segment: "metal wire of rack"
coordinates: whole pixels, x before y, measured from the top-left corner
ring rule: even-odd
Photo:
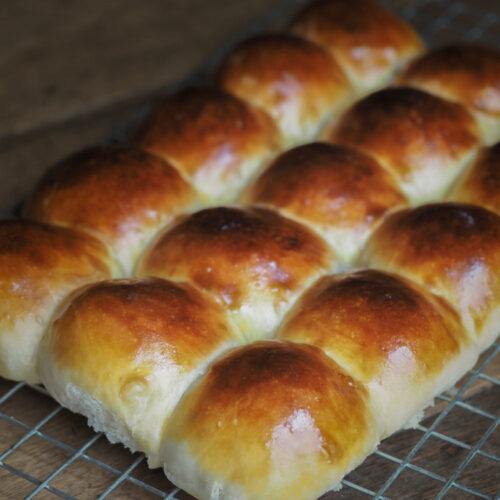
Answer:
[[[500,380],[488,371],[500,362],[500,344],[497,343],[485,352],[475,368],[463,378],[455,392],[440,395],[436,400],[441,411],[426,419],[414,429],[405,431],[387,439],[367,461],[344,479],[341,493],[327,493],[323,498],[374,498],[378,500],[389,498],[494,498],[500,491],[482,491],[480,468],[471,467],[477,460],[487,462],[486,475],[497,477],[497,486],[500,490],[500,456],[498,403],[500,399]],[[70,499],[78,497],[85,486],[84,473],[90,477],[106,474],[106,480],[93,488],[91,496],[99,498],[150,498],[181,499],[190,497],[169,482],[160,471],[148,472],[143,454],[131,454],[120,446],[107,444],[102,435],[86,428],[82,418],[69,412],[51,400],[43,387],[8,382],[0,379],[0,435],[8,437],[0,440],[0,481],[7,480],[8,476],[23,479],[24,490],[18,492],[27,499],[56,497]],[[480,41],[498,46],[500,30],[500,4],[495,9],[492,1],[478,0],[474,2],[441,0],[384,0],[384,4],[410,21],[432,46],[458,40]],[[43,478],[33,476],[26,461],[33,439],[46,445],[41,456],[31,457],[32,461],[46,464]],[[58,480],[76,465],[91,467],[76,475],[71,492],[59,485]],[[494,404],[488,404],[470,395],[474,386],[487,385]],[[447,461],[439,453],[433,463],[423,451],[431,441],[434,448],[448,450]],[[375,483],[366,484],[366,468],[376,468],[379,478]],[[454,436],[448,421],[456,425],[462,421],[466,436]],[[103,446],[117,455],[113,460],[105,459],[96,450]],[[17,408],[22,407],[29,414],[21,416],[13,410],[17,399]],[[425,490],[414,490],[418,480]],[[475,431],[472,439],[469,427]],[[36,397],[43,398],[35,404]],[[36,416],[41,410],[44,416]],[[66,434],[61,437],[61,428]]]

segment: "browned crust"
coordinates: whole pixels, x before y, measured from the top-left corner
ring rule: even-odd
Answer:
[[[391,364],[401,362],[397,357],[399,352],[403,352],[409,366],[403,368],[401,373],[417,381],[426,381],[430,375],[438,374],[450,358],[458,354],[467,340],[456,312],[446,302],[425,292],[411,282],[393,275],[373,270],[366,270],[348,274],[325,277],[309,290],[295,307],[289,318],[280,330],[279,338],[310,344],[319,347],[336,359],[341,359],[365,384],[381,375]]]
[[[450,199],[462,202],[476,204],[494,211],[500,215],[500,143],[488,148],[484,149],[474,163],[459,180],[452,193]]]
[[[248,105],[243,101],[221,90],[213,88],[188,88],[173,95],[158,105],[137,136],[135,141],[143,148],[172,162],[188,176],[192,177],[202,171],[219,169],[222,162],[225,166],[221,179],[237,171],[242,163],[253,157],[265,156],[279,147],[279,138],[273,122],[265,113]]]
[[[409,59],[420,53],[423,48],[422,42],[414,30],[402,20],[372,0],[320,0],[311,3],[296,16],[291,25],[292,32],[319,44],[332,54],[351,78],[361,83],[364,78],[389,70],[396,69]]]
[[[292,115],[298,114],[300,124],[304,125],[306,121],[324,119],[326,110],[332,111],[350,98],[350,87],[342,71],[334,60],[320,47],[301,38],[282,34],[258,35],[243,42],[232,50],[222,64],[218,74],[219,81],[226,90],[262,108],[277,120],[286,135]]]
[[[374,233],[365,250],[364,262],[372,266],[402,274],[445,296],[461,313],[465,317],[472,317],[479,332],[484,320],[497,303],[500,292],[500,216],[483,208],[477,206],[457,203],[434,203],[411,209],[405,209],[389,215]]]
[[[419,90],[405,87],[380,90],[357,102],[344,116],[331,136],[331,141],[359,148],[374,156],[397,177],[403,180],[410,171],[417,171],[430,163],[444,168],[453,160],[459,161],[463,155],[478,145],[477,132],[474,120],[461,105],[449,102]]]
[[[109,378],[113,370],[121,371],[128,362],[131,372],[136,364],[142,371],[164,366],[177,367],[182,371],[196,366],[198,362],[209,355],[219,346],[233,336],[224,320],[224,312],[207,297],[189,285],[177,284],[156,278],[139,280],[119,280],[102,282],[87,288],[71,300],[65,310],[54,323],[51,334],[51,351],[59,365],[85,377],[88,383],[94,374],[96,380],[102,380],[103,374]]]
[[[260,289],[266,288],[278,295],[285,295],[302,285],[308,278],[329,265],[332,257],[325,243],[299,224],[284,218],[271,211],[251,208],[246,209],[218,207],[201,211],[187,217],[161,236],[144,258],[139,267],[139,274],[167,277],[181,277],[215,293],[229,308],[238,308],[244,300],[248,288]]]
[[[405,199],[388,173],[373,159],[359,151],[346,147],[321,143],[311,143],[288,151],[279,156],[257,181],[251,190],[250,201],[271,205],[283,209],[292,214],[313,223],[327,224],[337,227],[359,228],[372,225],[391,208],[405,203]]]
[[[194,458],[209,474],[226,480],[258,495],[273,491],[272,487],[285,481],[276,479],[273,473],[280,470],[280,461],[289,460],[296,467],[301,454],[313,462],[315,469],[291,469],[294,473],[290,480],[294,489],[294,497],[305,498],[311,492],[327,488],[328,475],[333,467],[341,467],[352,460],[366,442],[370,424],[370,414],[366,402],[366,392],[318,349],[312,346],[273,342],[256,342],[233,351],[215,363],[197,386],[182,400],[171,421],[166,437],[187,444]],[[294,432],[305,433],[307,441],[304,448],[298,450],[285,443],[287,428],[292,440]]]
[[[63,291],[94,281],[110,278],[112,265],[106,249],[101,243],[90,236],[71,230],[25,220],[9,220],[0,222],[0,316],[4,325],[5,320],[13,324],[27,313],[33,313],[38,307],[46,305]]]
[[[85,150],[74,155],[49,170],[39,183],[25,210],[26,216],[42,221],[85,229],[102,235],[107,242],[122,238],[133,232],[142,232],[146,229],[156,229],[169,218],[192,205],[196,196],[194,191],[171,165],[161,159],[141,150],[123,146],[103,146]]]
[[[410,65],[400,79],[404,84],[413,85],[457,101],[471,108],[500,118],[500,52],[494,48],[475,45],[460,44],[447,46],[428,52]]]

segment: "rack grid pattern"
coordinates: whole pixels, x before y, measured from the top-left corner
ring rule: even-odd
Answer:
[[[497,343],[485,352],[475,368],[458,383],[455,390],[439,396],[436,400],[437,409],[413,430],[407,430],[385,440],[377,451],[343,481],[343,489],[338,493],[328,493],[322,498],[374,498],[378,500],[389,498],[479,498],[490,499],[500,494],[500,462],[499,423],[500,381],[493,367],[500,365],[500,344]],[[109,445],[101,434],[95,433],[86,427],[82,417],[71,414],[53,401],[43,387],[11,383],[0,379],[0,436],[7,436],[0,440],[0,482],[8,481],[7,476],[21,478],[28,488],[19,495],[28,498],[77,498],[81,495],[100,498],[146,498],[185,499],[190,497],[176,488],[158,471],[147,471],[144,455],[127,453],[120,445]],[[432,47],[455,40],[477,41],[498,46],[500,30],[500,5],[494,6],[494,1],[478,0],[474,2],[441,0],[384,0],[384,4],[410,21]],[[86,480],[83,472],[72,481],[80,491],[68,491],[59,485],[60,479],[77,464],[84,464],[89,478],[105,474],[106,480],[84,492]],[[498,491],[481,491],[481,471],[489,477],[497,477]],[[31,462],[43,463],[46,471],[43,477],[36,477],[29,472]],[[26,460],[34,440],[43,444],[42,451]],[[368,484],[362,479],[369,476],[370,469],[377,470],[378,482]],[[446,460],[439,454],[422,453],[430,447],[446,450]],[[101,458],[99,451],[103,447],[112,452],[113,460]],[[462,422],[462,434],[459,438],[447,422],[452,422],[455,427]],[[492,396],[493,404],[480,401],[477,396],[488,393]],[[474,466],[477,461],[483,462],[482,468]],[[60,437],[61,429],[66,429],[66,436]],[[473,429],[473,439],[468,429]],[[285,8],[289,12],[291,2]],[[43,411],[44,415],[32,415]],[[418,483],[422,489],[415,489]]]

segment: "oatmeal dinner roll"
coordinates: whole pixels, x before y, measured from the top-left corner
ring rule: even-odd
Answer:
[[[332,142],[348,145],[357,148],[374,157],[390,172],[395,176],[402,190],[414,204],[442,198],[452,183],[471,159],[478,148],[477,127],[472,117],[461,105],[453,103],[419,90],[403,87],[380,90],[357,102],[343,117],[331,135]]]
[[[359,94],[364,94],[387,85],[397,72],[411,60],[423,51],[423,45],[421,39],[409,25],[373,0],[318,0],[312,2],[301,11],[292,22],[291,31],[325,48],[337,61]]]
[[[385,437],[407,425],[414,424],[426,406],[431,405],[435,396],[452,385],[477,359],[478,349],[467,335],[456,312],[445,300],[433,295],[406,279],[373,270],[365,270],[352,273],[324,277],[307,292],[294,307],[278,334],[278,338],[317,346],[323,350],[352,376],[368,388]]]
[[[458,180],[451,192],[449,198],[452,200],[479,205],[494,211],[500,215],[500,142],[492,146],[481,151],[477,159]]]
[[[203,293],[186,284],[176,284],[159,279],[105,281],[76,292],[60,311],[41,344],[38,359],[39,372],[43,383],[50,393],[64,406],[87,417],[91,426],[97,431],[103,431],[111,442],[121,442],[133,451],[140,450],[147,454],[150,466],[159,466],[157,452],[163,427],[181,395],[192,381],[201,374],[214,357],[238,343],[225,321],[222,309]]]
[[[388,210],[405,204],[405,199],[392,178],[375,160],[359,151],[351,148],[323,143],[311,143],[287,151],[277,158],[250,189],[247,198],[254,203],[270,206],[278,209],[288,216],[296,219],[314,229],[326,239],[344,261],[351,262],[361,248],[373,227]]]
[[[461,103],[468,108],[479,122],[482,138],[488,144],[494,143],[500,139],[500,51],[495,48],[468,44],[455,44],[430,51],[412,63],[401,77],[403,84],[417,87],[447,99]]]
[[[137,273],[142,276],[154,276],[190,282],[214,295],[216,299],[226,310],[237,328],[245,338],[251,340],[270,336],[281,320],[283,315],[300,293],[323,273],[335,268],[335,259],[325,242],[303,226],[271,211],[254,208],[232,208],[218,207],[198,212],[185,218],[162,234],[140,261]]]
[[[40,382],[34,365],[39,342],[56,308],[68,293],[83,285],[111,277],[116,274],[113,263],[103,244],[89,235],[72,230],[24,220],[6,220],[0,222],[0,376],[10,379],[32,383]]]
[[[174,412],[162,438],[161,453],[166,474],[176,485],[198,498],[209,499],[312,499],[333,488],[340,487],[341,478],[364,459],[377,443],[378,433],[366,391],[320,350],[312,346],[262,340],[234,350],[212,365],[206,374],[189,389]]]
[[[351,103],[353,98],[349,83],[334,59],[320,47],[303,39],[284,34],[258,35],[243,42],[232,51],[223,62],[218,75],[221,86],[233,94],[266,111],[277,123],[287,147],[307,142],[315,138],[325,124],[333,121]]]
[[[249,180],[258,173],[281,146],[278,132],[272,119],[262,111],[239,99],[219,89],[205,88],[188,88],[170,96],[156,107],[151,115],[134,139],[139,146],[171,162],[204,196],[204,201],[213,204],[233,201]]]
[[[112,251],[126,275],[130,274],[137,258],[154,235],[177,215],[190,210],[196,206],[196,193],[173,167],[161,159],[143,151],[125,146],[106,146],[89,149],[73,155],[47,172],[40,182],[25,209],[25,214],[30,218],[51,223],[85,230],[103,241]]]
[[[466,327],[481,349],[491,344],[500,332],[500,216],[479,206],[454,203],[437,203],[399,211],[388,216],[372,235],[363,254],[362,262],[372,267],[396,273],[418,282],[427,289],[445,298],[458,310]]]

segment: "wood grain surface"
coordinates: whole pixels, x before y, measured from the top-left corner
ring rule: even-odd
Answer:
[[[71,152],[116,137],[134,116],[140,115],[155,98],[186,82],[204,80],[211,68],[231,45],[257,31],[279,28],[303,0],[149,0],[145,2],[134,0],[23,0],[0,2],[0,185],[0,215],[7,215],[26,197],[35,182],[48,167]]]

